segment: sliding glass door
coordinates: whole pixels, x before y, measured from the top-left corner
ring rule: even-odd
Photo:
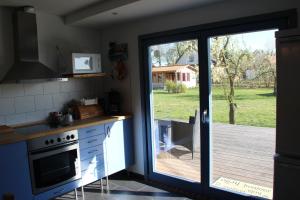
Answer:
[[[150,121],[149,152],[151,177],[178,187],[195,188],[190,191],[197,191],[197,188],[206,187],[208,191],[215,190],[223,192],[239,194],[245,196],[272,199],[273,183],[273,156],[275,152],[276,96],[276,68],[275,29],[271,30],[205,37],[200,34],[197,39],[180,40],[148,46],[149,78],[149,117]],[[199,53],[198,48],[206,49],[205,53]],[[199,67],[199,61],[206,60],[206,64],[202,62]]]
[[[150,88],[151,88],[150,98],[151,122],[151,164],[153,173],[159,176],[166,177],[191,184],[199,184],[201,180],[200,151],[200,109],[199,86],[198,39],[191,39],[161,44],[152,45],[148,48],[151,66]]]
[[[262,31],[214,36],[209,38],[210,50],[210,71],[211,103],[210,111],[211,115],[210,126],[210,153],[211,157],[210,162],[210,186],[223,190],[261,198],[272,199],[273,191],[273,157],[275,153],[276,115],[276,63],[275,30]]]
[[[275,31],[287,27],[287,18],[280,20],[275,20],[250,22],[247,18],[245,25],[238,22],[235,26],[230,22],[227,28],[225,24],[206,26],[198,29],[194,27],[190,29],[151,35],[141,39],[141,54],[144,90],[142,98],[144,103],[146,135],[145,143],[147,147],[145,164],[148,178],[193,193],[227,199],[273,199],[273,180],[276,128],[276,106],[277,87]]]

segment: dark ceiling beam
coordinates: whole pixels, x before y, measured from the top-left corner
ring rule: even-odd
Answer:
[[[64,17],[65,24],[73,24],[84,19],[91,17],[98,14],[124,6],[142,0],[105,0],[91,5],[87,7],[74,12],[69,14],[65,16]]]

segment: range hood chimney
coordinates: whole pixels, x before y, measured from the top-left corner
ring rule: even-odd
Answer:
[[[15,58],[15,62],[4,77],[2,82],[31,82],[49,80],[58,79],[59,77],[58,73],[48,67],[39,61],[39,59],[37,29],[36,17],[33,7],[23,7],[22,9],[18,9],[14,12],[13,17],[14,38]]]

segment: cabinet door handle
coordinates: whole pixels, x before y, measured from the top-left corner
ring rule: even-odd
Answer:
[[[86,143],[90,143],[89,144],[97,141],[99,139],[93,139],[91,140],[90,140]]]
[[[91,129],[89,130],[88,130],[85,132],[90,133],[96,131],[98,129]]]
[[[97,161],[90,161],[89,164],[93,164],[97,163]]]
[[[88,154],[89,154],[99,151],[97,150],[91,150],[93,151],[89,151]]]
[[[108,137],[110,137],[110,133],[111,131],[109,126],[107,129],[107,133]]]

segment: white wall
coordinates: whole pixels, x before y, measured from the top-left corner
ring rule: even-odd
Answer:
[[[101,34],[102,38],[102,51],[104,60],[103,64],[109,68],[111,65],[107,58],[108,46],[109,41],[123,42],[128,43],[129,49],[129,59],[127,63],[129,74],[126,80],[120,81],[112,81],[107,78],[105,85],[106,85],[105,89],[108,90],[112,87],[121,90],[123,95],[125,98],[123,105],[126,111],[132,111],[134,118],[135,144],[136,153],[135,156],[136,164],[132,170],[143,175],[144,171],[143,150],[143,139],[141,119],[142,119],[140,93],[140,70],[138,54],[138,36],[145,34],[195,25],[231,19],[283,10],[294,8],[300,9],[300,1],[294,0],[253,0],[249,1],[243,0],[228,0],[224,2],[200,8],[177,13],[129,23],[127,24],[117,25],[104,29]]]
[[[68,82],[49,82],[29,84],[0,84],[0,124],[15,124],[41,120],[45,119],[49,111],[57,111],[61,109],[64,104],[74,98],[76,99],[84,97],[96,96],[102,96],[102,81],[98,79],[92,79],[90,80],[72,80]],[[57,68],[57,59],[56,44],[62,49],[64,53],[89,51],[94,52],[99,52],[100,44],[100,36],[98,31],[65,26],[60,18],[53,15],[38,12],[37,17],[39,44],[39,49],[40,59],[43,63],[52,68]],[[14,57],[12,19],[12,10],[8,8],[0,7],[0,80],[14,62]]]

